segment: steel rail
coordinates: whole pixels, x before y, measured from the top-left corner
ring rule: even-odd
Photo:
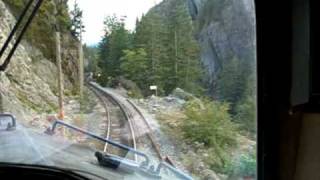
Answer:
[[[103,105],[105,110],[106,110],[107,122],[107,124],[106,137],[104,138],[109,139],[110,137],[110,131],[111,123],[110,112],[109,108],[107,104],[103,99],[103,98],[93,87],[89,86],[88,86],[91,91],[95,94]],[[107,149],[108,143],[105,143],[103,152],[107,152]]]
[[[162,155],[161,154],[160,148],[158,143],[156,143],[155,139],[153,134],[151,133],[152,129],[150,125],[140,110],[131,100],[127,99],[127,100],[129,103],[136,111],[142,119],[147,126],[150,131],[147,132],[147,134],[152,144],[152,145],[156,150],[157,156],[158,154],[159,159],[163,159]]]
[[[137,147],[136,142],[135,135],[132,123],[132,119],[128,112],[127,111],[124,105],[115,97],[111,94],[102,89],[94,84],[90,82],[89,84],[94,88],[99,91],[106,96],[112,99],[120,108],[120,109],[124,115],[128,122],[130,131],[131,132],[132,142],[133,149],[135,149],[136,151]],[[134,157],[134,161],[138,162],[137,161],[137,156],[135,153]]]
[[[140,116],[149,129],[150,131],[147,132],[147,134],[157,154],[159,159],[162,160],[166,161],[168,163],[173,166],[175,166],[175,165],[172,159],[168,156],[162,156],[160,148],[160,145],[156,142],[155,137],[155,136],[152,132],[152,128],[151,126],[141,111],[135,103],[128,99],[127,100],[129,103],[136,111]]]

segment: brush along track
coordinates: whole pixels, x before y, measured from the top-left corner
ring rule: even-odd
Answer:
[[[160,146],[157,142],[151,126],[150,125],[148,121],[143,114],[136,104],[131,101],[132,100],[126,99],[129,103],[134,109],[138,114],[147,127],[148,129],[147,133],[146,133],[148,138],[150,141],[153,147],[155,152],[156,152],[157,156],[160,159],[158,160],[163,160],[172,165],[173,166],[175,166],[173,160],[171,160],[168,156],[162,155],[161,151]]]

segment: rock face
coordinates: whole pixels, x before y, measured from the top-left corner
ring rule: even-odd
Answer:
[[[11,60],[6,72],[0,72],[0,89],[1,101],[3,111],[13,113],[21,123],[31,120],[33,114],[43,112],[51,112],[56,110],[57,106],[57,97],[55,94],[57,91],[57,77],[56,79],[57,71],[56,66],[52,62],[45,58],[40,51],[24,41],[24,42],[20,44]],[[10,12],[4,3],[0,0],[0,45],[1,47],[9,34],[16,21],[14,17]],[[65,78],[66,84],[71,84],[69,78]],[[3,57],[0,61],[2,65]],[[5,58],[8,51],[4,55]]]
[[[255,26],[255,19],[254,0],[187,0],[191,17],[195,22],[198,27],[197,28],[196,36],[200,44],[201,52],[201,59],[207,73],[206,80],[209,84],[209,89],[213,90],[216,78],[223,65],[223,61],[226,61],[234,57],[243,62],[253,64],[255,63],[255,49],[256,45]]]

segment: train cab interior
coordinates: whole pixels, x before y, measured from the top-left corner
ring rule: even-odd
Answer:
[[[319,97],[320,93],[319,78],[320,76],[318,56],[314,48],[316,36],[315,17],[316,8],[312,1],[306,0],[294,0],[292,1],[281,1],[276,4],[268,2],[256,2],[258,34],[258,67],[259,111],[258,115],[259,145],[259,179],[290,179],[303,180],[319,179],[320,155],[319,153],[320,147],[319,139],[320,135],[320,104]]]
[[[257,27],[258,97],[258,179],[269,180],[281,179],[286,180],[307,180],[320,179],[320,144],[319,140],[320,136],[320,76],[318,56],[314,48],[315,36],[315,7],[310,0],[288,0],[273,2],[256,0]],[[14,170],[34,172],[33,174],[38,177],[49,177],[52,179],[82,179],[69,172],[57,170],[50,170],[38,168],[5,166],[1,165],[0,170],[0,174]],[[18,176],[26,173],[16,173]]]

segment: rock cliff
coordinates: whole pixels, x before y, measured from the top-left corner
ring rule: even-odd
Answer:
[[[201,50],[201,59],[207,73],[206,77],[206,81],[209,82],[211,91],[214,91],[214,85],[219,72],[223,67],[223,61],[227,61],[235,57],[239,60],[252,66],[255,65],[256,51],[255,11],[253,0],[187,0],[190,14],[197,27],[196,37],[200,44]]]
[[[40,50],[33,46],[24,39],[17,49],[12,59],[10,64],[5,72],[0,72],[0,110],[12,113],[17,116],[18,120],[24,123],[32,119],[34,114],[56,112],[57,108],[57,66],[53,63],[55,59],[47,59]],[[8,6],[1,0],[0,1],[0,47],[3,45],[16,21]],[[66,91],[70,91],[74,88],[72,82],[76,82],[76,56],[75,58],[76,50],[64,52],[65,80]],[[68,34],[64,35],[63,39],[70,38]],[[0,59],[0,60],[1,64],[4,58]]]

